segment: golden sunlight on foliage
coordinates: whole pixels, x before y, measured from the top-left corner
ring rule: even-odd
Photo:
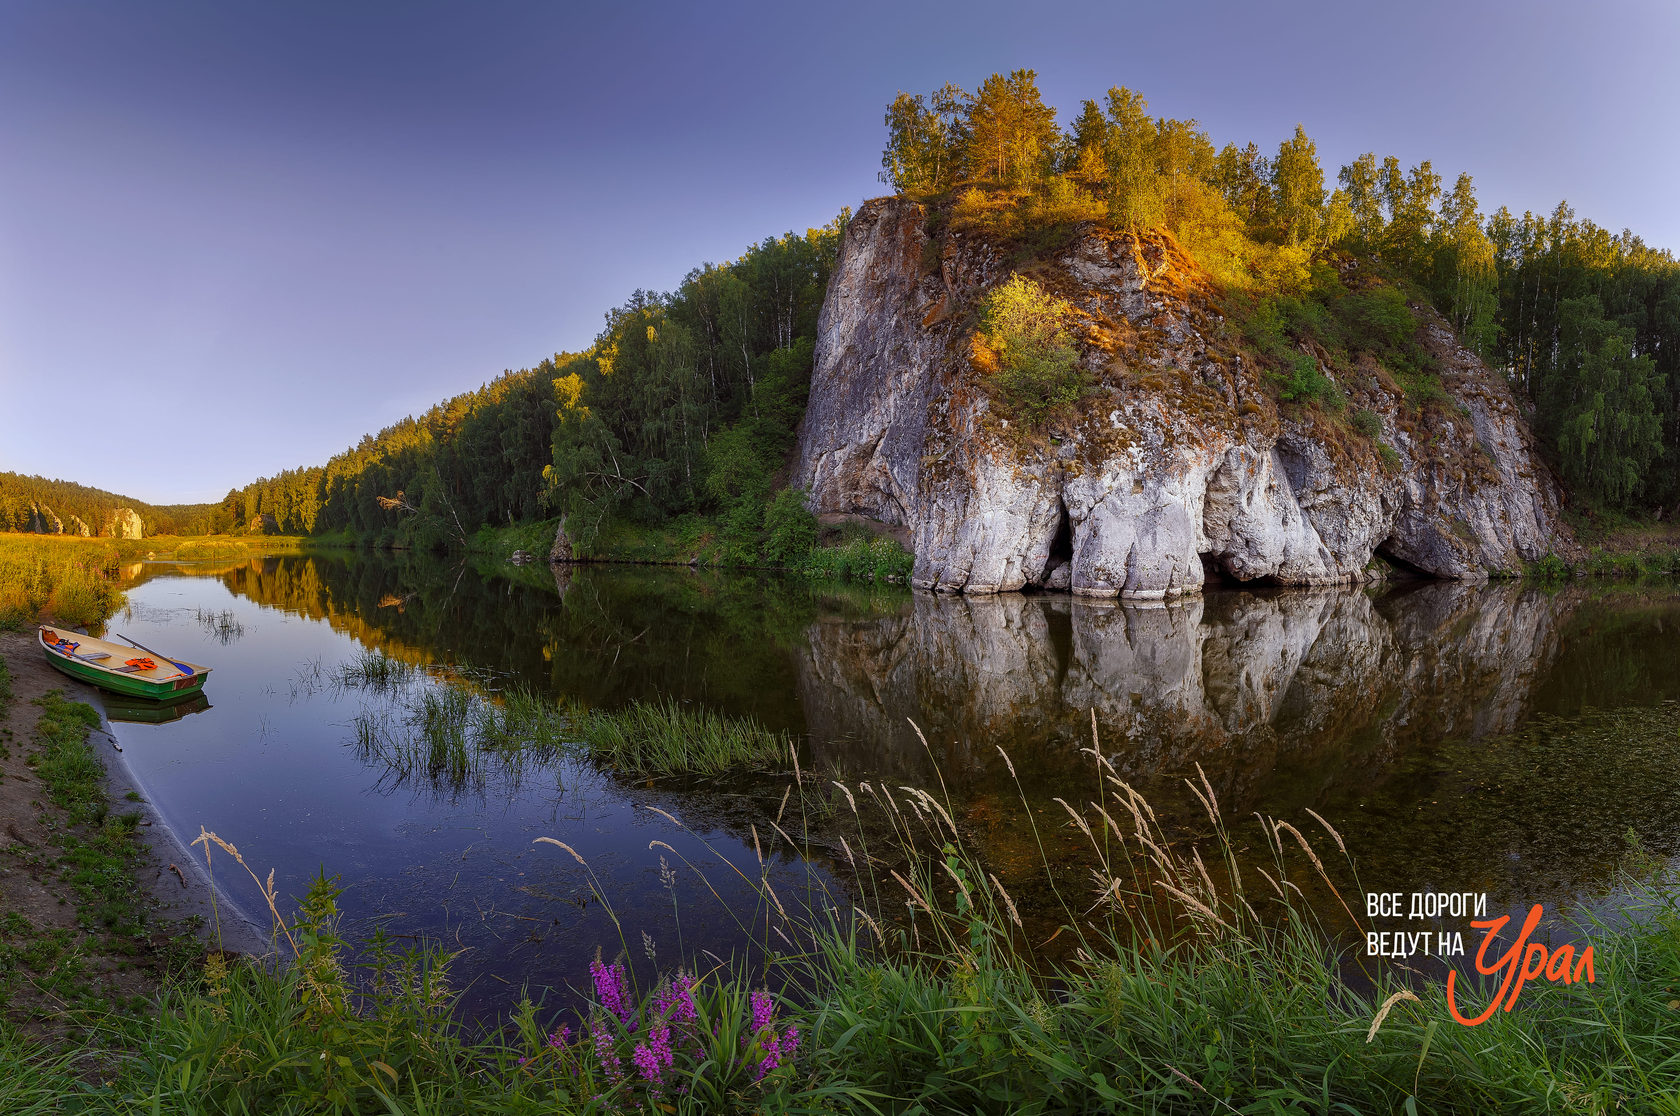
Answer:
[[[971,360],[1000,408],[1029,428],[1036,426],[1057,409],[1074,403],[1084,388],[1084,377],[1078,365],[1079,351],[1070,328],[1075,310],[1028,278],[1017,273],[991,293],[986,302],[982,329],[971,342]]]

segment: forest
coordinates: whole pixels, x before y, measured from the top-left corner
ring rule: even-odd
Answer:
[[[1059,126],[1030,69],[990,77],[971,93],[951,84],[928,95],[900,93],[887,109],[881,181],[928,206],[930,228],[975,231],[1013,245],[1017,258],[1051,250],[1087,222],[1168,232],[1209,275],[1252,347],[1280,363],[1278,398],[1301,407],[1331,403],[1312,369],[1288,369],[1301,340],[1388,348],[1402,368],[1416,351],[1406,300],[1431,302],[1480,356],[1511,379],[1558,472],[1584,508],[1647,516],[1680,506],[1680,274],[1672,254],[1592,223],[1561,202],[1549,214],[1484,212],[1468,172],[1448,182],[1427,160],[1411,167],[1367,153],[1329,177],[1300,125],[1274,149],[1214,143],[1196,121],[1153,116],[1141,94],[1118,86]],[[786,489],[786,466],[808,391],[817,316],[849,213],[820,228],[765,239],[728,264],[698,266],[670,293],[637,292],[610,312],[588,351],[557,354],[373,433],[327,462],[256,480],[204,507],[161,509],[41,478],[0,477],[0,529],[28,529],[31,500],[103,525],[113,504],[140,509],[149,532],[339,534],[373,545],[463,548],[477,529],[565,515],[572,538],[584,546],[607,521],[653,526],[696,515],[721,533],[730,560],[775,562],[808,545],[813,527],[797,493]],[[1350,257],[1384,279],[1383,289],[1355,298],[1326,278],[1329,262]]]
[[[110,534],[113,518],[120,509],[128,509],[140,516],[145,536],[206,532],[210,507],[201,505],[154,506],[128,497],[71,482],[0,471],[0,531],[36,532],[82,534],[80,526],[86,524],[88,534],[95,536]]]

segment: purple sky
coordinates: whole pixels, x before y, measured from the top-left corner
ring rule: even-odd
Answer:
[[[882,4],[191,4],[12,0],[0,9],[0,468],[63,477],[157,502],[210,500],[259,475],[322,461],[366,433],[510,369],[589,344],[607,310],[636,288],[669,289],[696,263],[729,259],[763,236],[820,224],[875,193],[884,107],[893,94],[1030,66],[1062,120],[1115,83],[1142,90],[1157,114],[1198,118],[1217,143],[1253,140],[1270,150],[1302,121],[1329,173],[1365,149],[1475,175],[1484,207],[1547,210],[1565,196],[1582,216],[1680,248],[1674,59],[1680,43],[1680,8],[1668,3],[1106,4],[1048,7],[898,0]],[[107,438],[125,457],[76,449]]]

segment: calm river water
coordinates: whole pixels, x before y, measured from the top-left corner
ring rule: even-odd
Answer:
[[[1032,902],[1042,854],[1021,803],[1031,801],[1055,863],[1070,835],[1050,797],[1095,798],[1090,745],[1093,709],[1102,750],[1172,825],[1195,837],[1208,827],[1182,780],[1203,768],[1228,819],[1263,813],[1307,826],[1308,807],[1338,827],[1366,890],[1486,891],[1501,910],[1592,895],[1603,888],[1632,828],[1658,854],[1680,854],[1680,739],[1626,748],[1616,716],[1669,716],[1680,695],[1680,595],[1668,590],[1548,593],[1525,587],[1412,583],[1371,590],[1215,592],[1163,608],[1044,595],[963,598],[671,568],[476,569],[413,556],[271,557],[225,567],[142,566],[112,630],[216,668],[206,691],[212,707],[163,724],[114,725],[142,790],[178,834],[213,829],[293,897],[321,870],[341,877],[347,931],[430,939],[460,952],[453,971],[469,1014],[505,1007],[519,993],[578,986],[597,948],[668,968],[702,950],[737,954],[767,913],[757,904],[754,830],[779,895],[843,898],[853,876],[819,846],[799,855],[769,834],[789,779],[628,781],[583,763],[451,786],[401,781],[357,758],[352,721],[381,696],[329,684],[335,669],[368,648],[500,686],[514,681],[602,708],[663,696],[753,718],[798,736],[803,767],[848,782],[946,787],[964,828],[1022,902]],[[263,912],[254,888],[223,859],[215,876],[252,915]],[[591,873],[538,835],[564,840],[588,862]],[[622,932],[594,895],[608,896]]]

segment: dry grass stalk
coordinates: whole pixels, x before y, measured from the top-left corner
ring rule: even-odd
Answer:
[[[932,914],[932,907],[922,893],[895,870],[890,870],[890,874],[908,893],[913,904],[919,906],[928,913]]]
[[[989,878],[1003,900],[1008,914],[1015,925],[1024,930],[1022,921],[1014,904],[1001,882],[995,874],[988,873]]]
[[[1374,1017],[1366,1038],[1367,1045],[1372,1042],[1392,1009],[1400,1002],[1407,1001],[1420,1002],[1419,997],[1410,991],[1404,989],[1394,993],[1387,998]]]
[[[1310,808],[1306,808],[1305,812],[1314,818],[1329,834],[1336,842],[1339,850],[1345,857],[1347,853],[1345,843],[1334,827],[1321,816]]]
[[[839,789],[844,794],[853,813],[857,815],[857,808],[855,799],[851,792],[844,784],[837,781],[831,781],[833,785]]]

